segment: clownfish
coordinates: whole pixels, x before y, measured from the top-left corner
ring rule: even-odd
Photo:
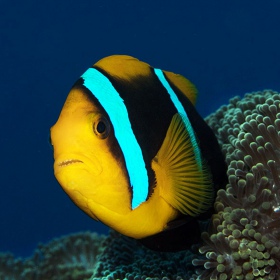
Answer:
[[[195,86],[183,76],[155,68],[130,56],[122,55],[113,55],[102,59],[96,63],[83,74],[72,87],[56,123],[51,129],[51,142],[54,152],[54,174],[59,183],[74,203],[92,218],[98,220],[122,234],[139,240],[149,248],[162,251],[174,251],[186,249],[200,240],[199,220],[208,219],[212,213],[213,203],[217,190],[225,186],[226,178],[226,165],[215,136],[203,119],[197,112],[194,106],[197,94]]]

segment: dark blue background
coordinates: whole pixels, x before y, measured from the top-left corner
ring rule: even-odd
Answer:
[[[0,79],[1,83],[0,104],[1,140],[0,209],[0,251],[10,251],[20,256],[29,256],[38,242],[46,242],[60,235],[88,229],[103,232],[107,229],[83,214],[69,199],[54,179],[52,167],[52,151],[48,143],[49,127],[55,123],[70,88],[76,79],[93,63],[105,56],[112,54],[129,54],[160,68],[183,74],[196,84],[200,92],[198,106],[200,112],[204,117],[237,94],[242,95],[246,92],[270,88],[280,91],[280,34],[279,11],[280,7],[278,0],[261,1],[208,1],[168,0],[114,1],[99,0],[75,1],[71,0],[25,1],[0,0]]]

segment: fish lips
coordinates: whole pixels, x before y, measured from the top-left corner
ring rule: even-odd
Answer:
[[[77,169],[75,168],[87,170],[92,176],[99,176],[103,169],[98,159],[97,158],[93,158],[93,159],[83,156],[74,154],[70,154],[66,155],[67,154],[63,155],[58,156],[60,157],[55,158],[54,167],[54,171],[55,175],[61,172],[67,172],[68,169]]]
[[[83,164],[85,163],[81,160],[74,158],[66,158],[62,159],[55,160],[54,165],[54,169],[55,175],[64,170],[66,170],[70,167],[75,166],[78,164]]]
[[[76,159],[67,159],[60,162],[58,162],[57,166],[62,167],[77,163],[83,163],[83,161]]]

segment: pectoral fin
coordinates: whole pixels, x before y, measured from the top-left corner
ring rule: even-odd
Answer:
[[[186,215],[196,216],[206,211],[211,206],[213,199],[213,193],[211,177],[203,160],[197,160],[198,151],[194,149],[199,149],[198,145],[194,146],[191,138],[183,116],[179,114],[174,114],[163,143],[157,155],[152,161],[152,167],[155,172],[157,185],[160,190],[160,195],[171,205],[182,213]]]

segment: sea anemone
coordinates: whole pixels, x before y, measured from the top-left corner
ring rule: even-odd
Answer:
[[[0,253],[0,279],[7,280],[15,280],[22,279],[24,278],[20,278],[22,273],[24,269],[24,265],[22,259],[15,259],[13,255],[9,253]]]
[[[100,255],[91,280],[104,279],[110,280],[119,279],[133,280],[156,279],[160,279],[165,280],[172,279],[179,280],[181,279],[188,280],[194,272],[194,269],[191,263],[193,254],[189,251],[183,251],[175,253],[161,253],[150,250],[140,244],[136,240],[124,236],[112,230],[104,245],[105,248],[102,254]]]
[[[54,239],[49,244],[40,244],[31,258],[24,260],[20,259],[16,259],[10,254],[4,254],[0,255],[0,279],[11,280],[83,280],[91,278],[96,261],[96,257],[103,251],[102,243],[105,238],[104,236],[88,232],[83,232],[69,235]]]
[[[202,236],[205,243],[199,250],[201,254],[205,254],[206,259],[196,259],[192,261],[195,266],[202,266],[193,279],[280,279],[280,182],[279,178],[280,160],[280,95],[272,91],[265,91],[245,95],[244,99],[235,98],[231,100],[229,105],[222,108],[207,118],[208,123],[216,134],[226,158],[228,166],[228,183],[225,190],[219,190],[215,205],[216,213],[212,218],[212,228],[210,232],[204,232]]]

